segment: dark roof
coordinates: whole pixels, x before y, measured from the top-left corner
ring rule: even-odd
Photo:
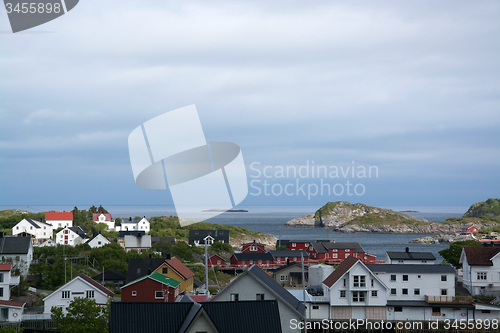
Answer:
[[[297,266],[300,267],[301,265],[301,263],[293,262],[291,262],[275,269],[274,270],[273,272],[275,273],[285,269],[293,266]],[[306,264],[303,270],[308,271],[308,267]]]
[[[160,332],[177,333],[181,327],[192,307],[194,303],[172,302],[135,302],[131,303],[125,302],[112,302],[110,312],[110,333],[143,333]]]
[[[289,247],[290,243],[309,243],[309,244],[317,242],[321,243],[325,242],[324,243],[332,242],[329,240],[287,240],[281,239],[283,240],[277,240],[276,242],[276,246],[284,246]]]
[[[344,260],[323,282],[326,286],[331,287],[348,271],[361,259],[350,256]]]
[[[0,254],[27,254],[29,251],[31,243],[31,237],[0,237]]]
[[[127,276],[127,275],[121,272],[117,271],[113,269],[111,269],[104,272],[104,281],[115,281],[126,280]],[[92,279],[98,281],[102,281],[103,272],[99,274],[94,276],[93,275]]]
[[[40,228],[41,227],[37,224],[41,222],[35,219],[27,218],[25,218],[26,221],[30,223],[30,224],[36,228]]]
[[[111,302],[110,325],[110,333],[144,333],[157,332],[174,333],[183,332],[202,310],[207,315],[220,333],[252,333],[256,332],[263,333],[282,333],[277,300],[268,300],[266,301],[214,302],[203,303],[183,302],[164,303],[160,302]]]
[[[130,258],[128,265],[127,283],[128,283],[142,277],[150,274],[162,264],[167,260],[163,258]]]
[[[122,238],[126,235],[141,236],[145,235],[145,231],[137,231],[133,230],[135,231],[119,231],[118,234],[118,238]]]
[[[94,286],[96,288],[100,290],[106,294],[112,297],[114,296],[114,293],[108,289],[96,282],[86,275],[82,273],[81,273],[77,275],[79,277],[86,281],[90,284]]]
[[[500,252],[500,247],[464,247],[466,258],[469,265],[486,266],[492,266],[493,264],[490,259]]]
[[[98,233],[91,238],[89,239],[87,243],[91,241],[100,235],[101,235],[101,232]],[[107,238],[103,236],[106,240]]]
[[[328,251],[323,244],[325,243],[315,242],[310,244],[313,246],[317,253],[328,253]]]
[[[271,253],[267,252],[265,253],[234,253],[234,257],[235,256],[237,260],[269,260],[273,261],[274,259]]]
[[[365,251],[358,242],[338,242],[340,243],[334,242],[331,242],[327,243],[323,243],[323,246],[328,249],[353,249],[355,253],[365,253]]]
[[[304,258],[308,258],[309,257],[308,253],[304,250],[270,250],[268,251],[274,258],[279,257],[295,257],[299,258],[296,260],[300,260],[301,254],[302,253]]]
[[[69,229],[77,234],[82,238],[88,238],[88,237],[85,233],[83,229],[83,227],[79,226],[75,227],[68,227],[68,229]]]
[[[151,241],[153,245],[154,243],[162,241],[171,242],[173,245],[175,242],[175,237],[158,237],[154,236],[156,237],[151,237]]]
[[[202,304],[202,306],[212,320],[219,332],[223,332],[232,333],[236,332],[241,333],[278,333],[282,332],[281,328],[278,304],[277,300],[267,300],[265,301],[249,301],[227,302],[207,302]]]
[[[199,244],[204,244],[204,238],[210,235],[214,240],[215,241],[224,241],[225,243],[229,243],[229,230],[190,230],[189,233],[189,244],[192,244],[195,240],[199,241]]]
[[[452,266],[446,265],[437,265],[415,264],[410,265],[406,264],[369,264],[365,266],[367,266],[372,272],[383,273],[434,273],[438,274],[451,273],[456,273]]]
[[[436,260],[435,256],[430,252],[387,252],[387,254],[391,260]]]

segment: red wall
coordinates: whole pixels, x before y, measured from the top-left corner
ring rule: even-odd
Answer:
[[[155,291],[159,291],[163,290],[166,298],[168,295],[168,302],[174,302],[176,298],[176,289],[164,285],[160,283],[149,278],[143,280],[121,289],[122,293],[121,300],[123,302],[163,302],[166,300],[164,298],[160,299],[155,299]],[[132,291],[136,291],[136,296],[132,296]]]
[[[244,244],[243,243],[241,252],[244,253],[264,253],[266,252],[265,247],[263,244],[251,243],[248,244]],[[256,251],[252,251],[251,252],[250,247],[253,246],[257,247],[257,249]]]

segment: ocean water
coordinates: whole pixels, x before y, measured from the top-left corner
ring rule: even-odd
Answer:
[[[378,260],[384,260],[386,251],[404,251],[407,246],[412,251],[421,251],[432,252],[440,262],[442,258],[438,255],[439,251],[448,247],[447,245],[431,244],[408,244],[412,239],[431,235],[423,235],[375,234],[371,233],[361,234],[350,234],[336,233],[327,229],[303,228],[283,228],[284,224],[291,219],[314,213],[319,207],[303,206],[254,206],[250,207],[238,207],[238,209],[247,209],[248,213],[224,213],[206,221],[211,223],[224,224],[246,228],[250,230],[270,234],[282,239],[300,239],[304,240],[327,239],[334,240],[338,242],[359,242],[368,253],[376,255]],[[388,208],[397,211],[409,210],[416,211],[407,214],[430,221],[439,222],[451,217],[462,217],[469,207],[459,206],[388,206],[383,208]],[[104,206],[115,218],[126,218],[138,216],[149,218],[153,216],[176,216],[175,208],[171,206]],[[65,211],[73,210],[73,206],[0,206],[0,210],[15,208],[32,212],[41,212],[50,210]],[[85,206],[77,206],[81,209],[89,209]]]

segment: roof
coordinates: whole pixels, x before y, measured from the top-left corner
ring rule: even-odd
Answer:
[[[127,231],[129,230],[125,231],[119,231],[118,234],[118,238],[122,238],[127,235],[140,236],[146,235],[144,230],[140,231],[135,230],[131,231]]]
[[[275,269],[273,272],[275,273],[285,269],[289,268],[293,266],[297,266],[300,267],[303,265],[300,263],[295,262],[291,262]],[[305,266],[304,269],[306,271],[308,271],[308,266]]]
[[[2,305],[10,307],[15,307],[22,308],[27,303],[11,301],[4,300],[0,300],[0,305]]]
[[[317,253],[328,253],[328,251],[323,244],[325,243],[315,242],[313,243],[311,243],[311,244]]]
[[[0,254],[26,254],[28,253],[32,243],[30,237],[0,237]]]
[[[387,252],[387,254],[391,260],[436,260],[435,256],[430,252],[413,252],[407,251],[409,252]]]
[[[127,275],[121,272],[117,271],[113,269],[111,269],[104,272],[104,280],[107,281],[126,280],[127,276]],[[99,274],[92,277],[93,280],[102,281],[103,272]]]
[[[156,272],[153,272],[152,274],[145,276],[142,277],[138,279],[128,283],[124,286],[121,288],[124,288],[144,280],[144,279],[149,278],[162,284],[167,285],[171,287],[176,288],[180,285],[180,282],[176,280]]]
[[[332,242],[329,240],[286,240],[282,239],[284,240],[277,240],[276,242],[276,246],[284,246],[289,247],[289,244],[292,243],[309,243],[309,244],[317,242],[321,243],[325,243]]]
[[[129,260],[128,267],[127,282],[133,281],[139,278],[150,274],[157,269],[160,265],[164,263],[166,259],[164,258],[131,258]]]
[[[48,220],[73,220],[73,214],[72,212],[68,212],[62,211],[64,212],[46,212],[45,214],[45,218],[46,222]]]
[[[207,302],[206,301],[206,295],[191,295],[186,297],[190,297],[192,301],[199,303]],[[213,299],[213,296],[209,296],[209,302],[212,297]]]
[[[149,235],[143,235],[139,236],[131,235],[125,235],[124,238],[124,247],[127,248],[151,248],[151,236]]]
[[[47,223],[42,223],[42,222],[35,219],[27,218],[23,219],[25,220],[29,223],[34,227],[36,228],[40,228],[40,225],[38,224],[45,224]]]
[[[234,253],[234,255],[238,261],[241,260],[269,260],[273,261],[274,259],[271,253],[267,252],[265,253]]]
[[[99,236],[103,237],[105,240],[109,242],[109,240],[105,237],[99,232],[100,233],[98,233],[88,240],[88,242],[92,241],[93,240]]]
[[[86,275],[82,273],[81,273],[76,276],[81,278],[95,287],[104,293],[112,297],[114,296],[114,293],[100,284],[95,281]]]
[[[259,245],[265,246],[265,244],[257,242],[254,240],[254,241],[247,243],[241,244],[242,247],[245,246],[254,244]]]
[[[204,240],[207,236],[211,236],[216,241],[220,240],[224,240],[225,242],[229,242],[229,230],[189,230],[189,243],[193,243],[194,240],[198,240],[200,244],[204,244]]]
[[[178,259],[174,256],[173,258],[165,260],[168,266],[169,266],[173,269],[178,273],[186,280],[196,275],[188,268]]]
[[[268,251],[274,258],[279,257],[295,257],[300,258],[302,253],[304,258],[308,258],[309,257],[308,253],[304,250],[270,250]]]
[[[4,264],[0,264],[0,271],[10,271],[12,267],[12,264],[8,263]]]
[[[107,213],[93,213],[93,221],[98,221],[100,215],[104,215],[105,217],[105,221],[110,222],[111,220],[111,214]]]
[[[330,249],[353,249],[355,253],[365,253],[365,251],[358,242],[338,242],[340,243],[334,242],[331,242],[327,243],[322,243],[325,248]]]
[[[151,237],[151,242],[154,243],[162,241],[165,241],[175,243],[175,237],[160,237],[154,236],[156,237]]]
[[[88,238],[88,237],[85,233],[85,232],[81,226],[76,226],[78,227],[68,227],[66,228],[72,231],[82,238]]]
[[[249,269],[245,271],[241,274],[229,284],[225,287],[223,291],[229,288],[234,284],[238,283],[239,280],[246,275],[249,275],[266,288],[286,305],[289,307],[300,316],[304,317],[305,313],[305,309],[304,305],[264,271],[256,265],[252,265]],[[218,297],[224,293],[220,292],[211,300],[212,302],[216,301]],[[260,301],[255,303],[260,303]]]
[[[455,271],[452,266],[448,265],[435,265],[417,264],[413,265],[397,264],[369,264],[365,265],[373,272],[382,273],[428,273],[443,274],[448,273],[455,274]]]
[[[350,256],[344,260],[323,282],[326,286],[330,288],[347,272],[361,259]]]
[[[500,252],[500,247],[467,247],[467,246],[462,249],[466,252],[465,253],[468,264],[472,266],[474,265],[479,266],[492,266],[493,264],[491,260],[494,256]]]

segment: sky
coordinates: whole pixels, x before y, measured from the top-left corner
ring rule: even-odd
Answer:
[[[240,146],[248,178],[249,193],[240,206],[265,205],[320,206],[329,201],[343,200],[381,206],[465,206],[500,195],[500,3],[491,1],[189,1],[113,1],[81,0],[73,10],[49,23],[13,34],[4,8],[0,8],[0,205],[173,205],[170,190],[147,190],[135,185],[128,150],[128,135],[139,125],[169,111],[195,103],[207,141],[233,142]],[[330,174],[313,178],[311,165],[324,167]],[[302,167],[303,176],[291,174],[282,178],[279,169],[298,170]],[[369,176],[357,172],[370,167],[373,173]]]

